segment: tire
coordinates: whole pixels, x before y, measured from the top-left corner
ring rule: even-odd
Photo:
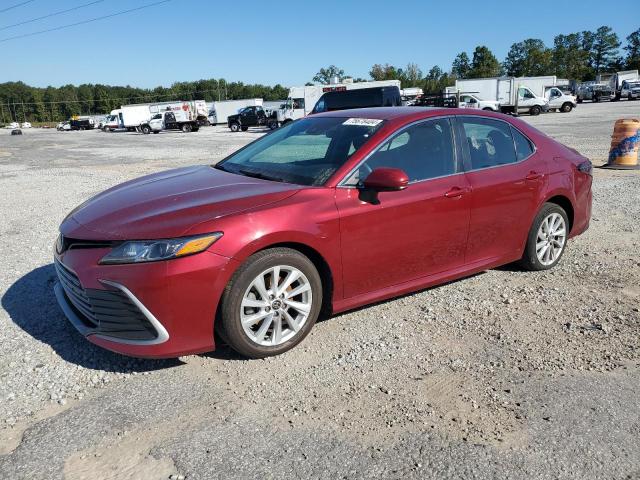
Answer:
[[[151,129],[150,126],[146,125],[142,125],[140,128],[141,132],[146,135],[150,134],[151,133]]]
[[[633,99],[632,95],[631,94],[630,92],[628,95],[628,101],[632,101]]]
[[[268,124],[268,126],[270,130],[274,130],[278,128],[278,124],[277,121],[270,121]]]
[[[240,126],[239,124],[234,122],[229,127],[232,132],[239,132],[240,130]]]
[[[241,129],[243,132],[247,131],[248,129],[248,127],[246,126],[242,126]]]
[[[291,349],[301,342],[311,330],[316,321],[322,306],[322,282],[319,274],[312,262],[298,251],[287,248],[273,248],[253,254],[234,274],[222,295],[220,316],[217,321],[220,326],[219,333],[235,351],[248,358],[262,358],[280,354]],[[306,314],[284,303],[280,296],[261,298],[271,292],[273,267],[280,267],[277,285],[282,286],[290,273],[294,270],[302,275],[287,288],[290,293],[307,286],[307,290],[290,298],[298,305],[305,305],[308,310]],[[241,318],[245,319],[262,315],[252,326],[243,326]],[[298,331],[292,327],[284,315],[289,315],[293,322],[298,321]],[[262,296],[255,286],[256,282],[264,286]],[[281,325],[279,330],[281,337],[278,341],[275,325]],[[251,302],[265,306],[246,306],[245,302]],[[262,344],[258,343],[262,334]]]
[[[531,107],[529,113],[531,114],[529,115],[535,116],[539,115],[541,113],[541,109],[539,106],[535,105]]]
[[[523,256],[519,263],[525,270],[535,271],[546,270],[554,267],[559,261],[564,253],[569,232],[569,223],[567,215],[564,209],[558,205],[553,203],[545,203],[535,217],[528,235],[526,244]],[[554,223],[558,220],[558,229],[552,230],[550,235],[551,245],[544,236],[544,229],[541,227],[544,222],[548,222],[551,217]],[[564,235],[561,240],[559,235],[553,235],[553,232],[560,232],[564,229]],[[544,256],[550,248],[551,252],[548,259]],[[540,247],[540,251],[538,251],[538,243],[543,243],[548,242]],[[553,254],[554,250],[557,250],[559,245],[560,251]],[[543,250],[546,244],[547,249]],[[539,257],[542,253],[542,259]],[[554,255],[552,259],[550,255]]]
[[[573,106],[571,103],[567,102],[565,103],[564,103],[560,109],[560,111],[564,113],[568,113],[572,111],[573,107]]]
[[[157,134],[160,132],[156,130],[155,131],[154,129],[153,134]]]
[[[593,102],[598,103],[600,102],[600,98],[599,96],[595,96],[593,99]]]
[[[577,103],[582,103],[583,101],[583,99],[578,97],[577,99]]]
[[[185,133],[188,133],[192,131],[192,125],[189,123],[183,123],[181,127],[181,131]]]

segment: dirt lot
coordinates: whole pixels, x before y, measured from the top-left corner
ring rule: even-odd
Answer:
[[[88,197],[112,185],[143,174],[178,166],[214,162],[262,133],[233,133],[211,126],[196,133],[149,135],[29,130],[20,138],[0,130],[0,425],[0,478],[39,479],[294,478],[640,478],[640,172],[595,170],[593,220],[589,232],[571,242],[561,264],[550,272],[530,273],[507,267],[330,318],[318,323],[303,345],[282,356],[262,361],[244,361],[227,350],[168,361],[135,360],[101,350],[81,338],[62,316],[53,294],[52,246],[59,224],[68,211]],[[570,114],[550,114],[526,119],[543,131],[589,156],[597,164],[605,163],[614,119],[640,116],[640,101],[583,105]]]

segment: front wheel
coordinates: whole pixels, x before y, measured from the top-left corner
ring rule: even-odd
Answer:
[[[530,111],[530,115],[535,116],[539,115],[541,113],[541,109],[539,106],[535,105],[531,107]]]
[[[240,130],[240,126],[239,124],[234,122],[229,127],[232,132],[239,132]]]
[[[528,237],[524,253],[520,263],[525,269],[534,271],[545,270],[552,268],[557,264],[564,252],[569,231],[569,224],[567,215],[564,209],[556,204],[546,202],[536,216],[531,227]]]
[[[149,125],[142,125],[140,128],[141,132],[146,135],[151,133],[151,129]]]
[[[567,102],[563,104],[560,110],[564,113],[568,113],[572,111],[573,107],[573,105],[572,104]]]
[[[322,305],[322,282],[317,270],[308,258],[296,250],[285,248],[273,248],[253,254],[236,272],[223,293],[220,319],[222,330],[221,334],[233,349],[245,356],[252,358],[261,358],[280,354],[294,347],[303,340],[310,331],[317,319]]]

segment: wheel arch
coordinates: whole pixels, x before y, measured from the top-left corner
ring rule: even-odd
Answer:
[[[574,218],[575,212],[573,204],[569,197],[562,194],[556,194],[545,200],[546,201],[542,204],[547,203],[552,203],[557,205],[564,209],[567,215],[569,222],[569,233],[572,229],[574,224]]]
[[[258,250],[254,251],[251,255],[266,250],[274,248],[287,248],[295,250],[304,255],[313,263],[319,274],[322,281],[322,287],[323,299],[321,311],[321,315],[326,315],[330,314],[332,310],[334,287],[334,274],[328,262],[320,252],[316,249],[307,244],[293,241],[285,241],[261,246]]]

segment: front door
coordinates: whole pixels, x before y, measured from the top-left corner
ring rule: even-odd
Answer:
[[[467,183],[453,146],[451,124],[448,119],[433,119],[416,124],[394,135],[362,163],[336,191],[336,201],[340,219],[344,296],[349,298],[462,266],[466,247],[470,211]],[[409,176],[410,184],[406,190],[378,193],[376,203],[355,186],[377,167],[401,168]]]

